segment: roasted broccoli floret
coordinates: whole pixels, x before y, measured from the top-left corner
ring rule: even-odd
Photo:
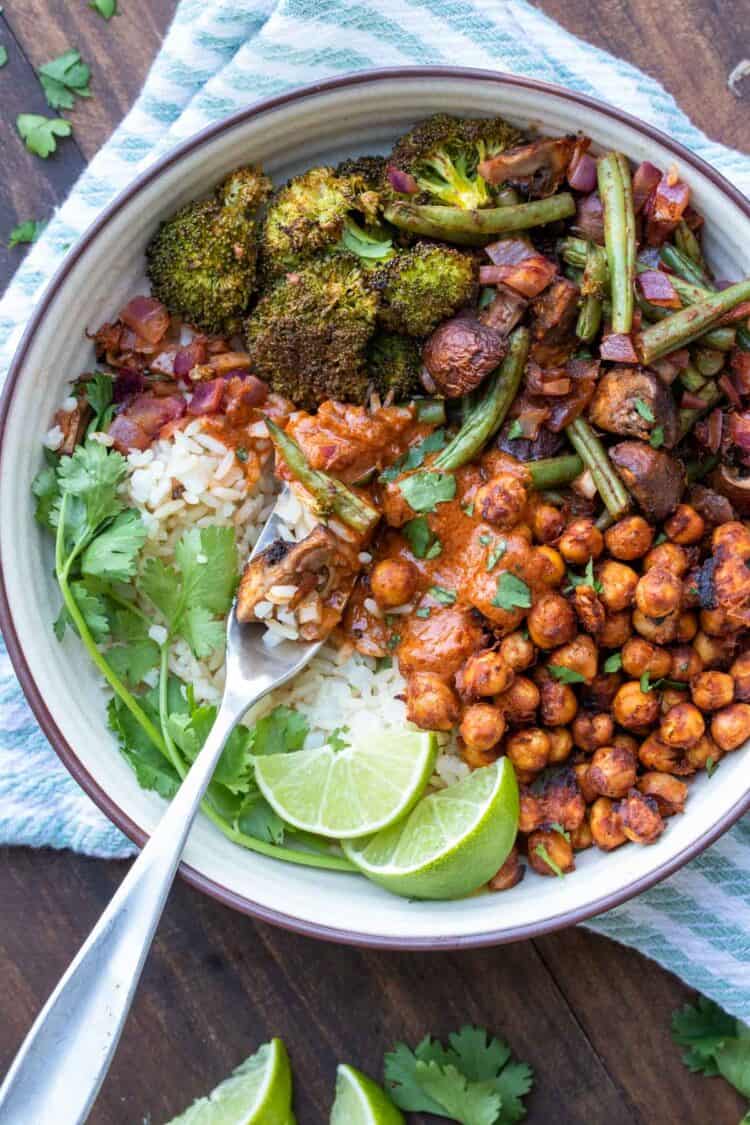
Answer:
[[[327,399],[355,402],[364,402],[369,381],[365,359],[367,344],[374,331],[378,297],[369,285],[358,261],[351,255],[342,253],[321,258],[278,280],[261,298],[246,321],[247,346],[252,356],[254,373],[271,384],[274,390],[290,399],[299,407],[311,410]]]
[[[342,174],[328,166],[311,169],[290,181],[274,195],[269,205],[262,233],[262,256],[264,272],[269,279],[298,268],[319,253],[343,249],[358,253],[360,244],[383,243],[378,252],[361,255],[367,257],[385,257],[390,250],[390,239],[377,233],[370,235],[367,228],[377,217],[379,198],[360,171]]]
[[[413,176],[426,202],[440,203],[465,209],[474,209],[493,205],[494,189],[478,173],[477,168],[481,161],[502,152],[522,140],[522,134],[502,118],[482,119],[463,119],[444,114],[437,114],[417,126],[398,141],[388,163]]]
[[[166,304],[170,311],[203,331],[211,333],[231,333],[238,329],[256,286],[257,244],[254,213],[269,195],[272,185],[259,168],[247,166],[230,173],[215,190],[213,197],[187,204],[161,225],[147,247],[147,270],[154,295]]]
[[[337,177],[359,177],[364,183],[367,191],[380,192],[385,184],[387,161],[385,157],[368,155],[350,158],[340,163],[335,170]]]
[[[379,330],[371,339],[367,349],[367,367],[369,376],[375,388],[382,397],[391,396],[394,401],[402,401],[412,398],[415,394],[423,393],[419,377],[422,365],[420,344],[413,338]]]
[[[379,322],[391,331],[414,337],[426,336],[440,323],[462,307],[473,303],[476,299],[478,268],[474,258],[455,249],[438,244],[420,243],[394,257],[373,272],[371,282],[380,294]]]

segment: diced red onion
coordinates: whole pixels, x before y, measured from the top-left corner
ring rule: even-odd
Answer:
[[[245,405],[252,407],[258,407],[264,404],[268,397],[269,391],[268,385],[263,380],[249,373],[233,373],[233,375],[225,378],[225,383],[227,398],[235,397]]]
[[[724,392],[730,403],[738,409],[742,409],[742,404],[740,396],[728,373],[724,373],[717,381],[718,385]]]
[[[594,192],[578,199],[576,205],[576,217],[573,225],[575,230],[583,237],[600,245],[604,245],[604,228],[603,207],[598,193]]]
[[[632,178],[632,186],[634,209],[637,214],[641,211],[648,197],[655,189],[662,177],[661,171],[650,162],[644,160],[636,169]]]
[[[637,275],[637,284],[643,296],[649,303],[659,307],[670,308],[681,308],[681,302],[667,274],[660,270],[647,270]]]
[[[493,265],[480,267],[480,283],[484,285],[504,284],[525,297],[530,298],[536,297],[550,284],[556,273],[556,265],[542,255],[537,254],[514,265]]]
[[[729,424],[730,438],[731,442],[746,454],[750,453],[750,413],[734,413],[729,416]]]
[[[150,437],[155,437],[161,427],[168,422],[180,417],[185,413],[186,405],[184,398],[176,395],[159,398],[147,392],[139,395],[130,402],[119,417],[127,416],[131,420],[143,428]]]
[[[645,211],[647,218],[647,242],[653,246],[661,246],[680,221],[689,201],[689,187],[678,179],[672,182],[669,176],[663,176],[649,199]]]
[[[567,172],[567,180],[570,187],[577,191],[588,193],[593,192],[597,184],[597,171],[595,159],[587,152],[577,147],[571,159]]]
[[[610,334],[603,337],[600,346],[600,359],[616,362],[638,364],[639,358],[636,352],[630,334]]]
[[[179,349],[174,357],[173,370],[174,375],[179,378],[187,378],[194,367],[205,364],[207,357],[206,344],[204,340],[197,338]]]
[[[119,453],[127,453],[131,450],[145,450],[150,444],[152,439],[140,425],[129,418],[124,414],[120,414],[113,419],[108,431],[110,436],[113,440],[113,446]]]
[[[695,409],[700,410],[705,409],[706,403],[700,396],[690,391],[686,390],[683,394],[680,403],[680,408],[692,410]]]
[[[159,352],[149,360],[148,365],[149,371],[165,376],[170,377],[174,376],[174,362],[176,351],[174,348],[169,348]]]
[[[194,388],[191,400],[187,407],[187,411],[190,415],[197,416],[218,413],[221,409],[224,393],[225,381],[221,378],[197,383]]]
[[[141,371],[129,368],[121,368],[115,378],[113,388],[113,402],[121,403],[142,391],[145,386],[145,378]]]
[[[525,239],[512,237],[497,240],[483,247],[485,252],[493,264],[498,266],[505,265],[514,265],[527,259],[538,255],[538,251]]]
[[[735,347],[732,352],[730,362],[733,381],[740,395],[750,395],[750,352]]]
[[[536,440],[540,427],[548,419],[549,411],[543,407],[535,408],[533,407],[525,409],[523,414],[518,419],[522,432],[522,436],[530,440]]]
[[[419,187],[415,178],[410,174],[398,168],[394,165],[389,165],[386,174],[391,187],[398,193],[411,195],[419,193]]]
[[[721,409],[717,407],[708,417],[705,430],[706,436],[706,445],[711,453],[717,453],[721,445],[723,426],[723,414]]]
[[[140,295],[131,299],[120,313],[119,319],[137,335],[151,345],[158,343],[166,333],[169,327],[170,319],[169,313],[165,305],[153,297]]]

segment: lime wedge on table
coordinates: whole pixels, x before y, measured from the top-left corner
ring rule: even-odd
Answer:
[[[378,833],[369,839],[343,843],[345,853],[364,875],[393,893],[419,899],[453,899],[462,897],[477,889],[494,875],[507,857],[515,839],[519,809],[518,788],[512,764],[505,757],[492,765],[475,770],[465,780],[423,798],[405,820]]]
[[[224,1081],[207,1096],[196,1101],[182,1114],[171,1121],[168,1125],[293,1125],[292,1103],[292,1077],[288,1055],[281,1039],[274,1038],[246,1060]]]
[[[337,1069],[335,1101],[330,1115],[330,1125],[404,1125],[405,1120],[402,1114],[390,1100],[384,1091],[370,1078],[349,1065],[341,1064]]]
[[[431,732],[399,730],[386,731],[362,743],[335,749],[329,746],[255,758],[255,777],[264,796],[282,819],[296,828],[336,839],[371,835],[406,815],[420,797],[433,771],[437,752],[436,738]]]

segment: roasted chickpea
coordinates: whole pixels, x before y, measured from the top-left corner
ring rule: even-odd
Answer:
[[[570,831],[571,842],[574,852],[585,850],[593,846],[594,843],[589,822],[588,816],[586,816],[578,827]]]
[[[614,558],[626,561],[630,561],[643,557],[650,549],[653,539],[654,533],[653,529],[643,517],[635,515],[625,517],[617,522],[604,533],[604,540],[608,551]]]
[[[592,752],[599,747],[607,745],[611,741],[614,731],[614,726],[611,716],[605,713],[597,713],[580,712],[576,717],[572,726],[572,732],[575,745],[587,752]]]
[[[534,536],[540,543],[551,543],[561,535],[564,529],[565,521],[562,512],[552,505],[545,503],[538,503],[532,512],[531,525]]]
[[[665,825],[655,799],[645,795],[636,789],[631,789],[627,796],[617,803],[616,812],[623,832],[627,838],[633,842],[645,845],[654,843],[664,830]]]
[[[517,724],[531,721],[540,702],[540,692],[536,685],[528,678],[521,676],[516,676],[508,689],[496,697],[495,701],[504,713],[509,721]]]
[[[589,825],[593,842],[600,850],[607,851],[613,850],[626,842],[627,838],[622,828],[619,816],[611,799],[600,795],[591,806],[588,813]]]
[[[582,566],[588,563],[590,559],[597,559],[603,550],[604,542],[602,534],[591,519],[581,518],[570,523],[561,536],[558,545],[559,550],[566,562],[576,566]]]
[[[528,838],[528,857],[530,865],[538,874],[546,876],[555,876],[573,871],[575,866],[572,845],[561,833],[551,829],[540,829],[533,832]]]
[[[709,761],[716,764],[723,755],[721,751],[709,735],[704,734],[695,744],[684,751],[684,764],[687,772],[693,772],[707,767]]]
[[[698,619],[695,613],[684,611],[679,614],[675,638],[678,643],[684,644],[692,641],[698,632]]]
[[[638,580],[635,591],[635,602],[638,610],[645,615],[654,618],[661,618],[680,609],[682,596],[682,584],[679,578],[663,568],[655,567],[650,569]]]
[[[449,731],[459,722],[460,707],[458,698],[450,686],[436,674],[429,672],[417,672],[408,678],[406,690],[407,719],[423,729]]]
[[[578,827],[585,815],[586,805],[573,771],[567,769],[558,772],[546,783],[542,796],[542,805],[546,823],[560,825],[568,831]]]
[[[550,678],[545,678],[540,685],[540,711],[542,722],[547,726],[565,726],[573,720],[578,710],[578,701],[574,691],[569,685],[558,682]]]
[[[565,562],[557,549],[545,544],[535,548],[533,553],[534,563],[537,569],[540,582],[551,588],[556,588],[560,586],[565,578],[566,572]]]
[[[584,685],[582,689],[582,701],[586,709],[597,712],[609,712],[616,694],[622,682],[622,678],[619,672],[598,674],[589,685]]]
[[[622,666],[624,671],[631,677],[639,679],[647,671],[652,681],[669,675],[671,669],[672,659],[669,650],[653,644],[641,637],[633,637],[626,642],[621,651]]]
[[[502,692],[509,687],[514,675],[513,670],[508,666],[499,652],[495,650],[488,650],[471,655],[457,675],[456,685],[461,695],[468,697],[476,697],[493,696]]]
[[[540,648],[549,649],[569,642],[576,634],[576,616],[569,602],[558,593],[548,592],[541,595],[532,605],[527,618],[527,626],[532,642]]]
[[[631,613],[627,610],[607,613],[603,627],[598,636],[598,641],[603,648],[621,648],[632,634],[632,624]]]
[[[705,668],[725,668],[731,663],[736,647],[736,634],[725,637],[712,637],[699,630],[692,643],[693,647],[700,657]]]
[[[732,624],[722,609],[703,609],[700,613],[700,626],[702,631],[710,636],[723,637],[735,632],[736,628]]]
[[[731,521],[718,526],[714,531],[712,538],[712,544],[714,552],[721,550],[725,552],[734,554],[745,560],[750,558],[750,530],[742,523],[738,521]]]
[[[549,727],[546,732],[548,737],[550,746],[548,760],[548,764],[558,764],[567,760],[570,756],[573,746],[573,740],[570,731],[565,727]]]
[[[612,560],[606,560],[598,568],[597,577],[602,587],[599,597],[609,612],[615,612],[623,610],[632,605],[639,580],[638,575],[635,570],[623,563]]]
[[[606,613],[603,605],[593,588],[588,586],[577,586],[571,594],[571,602],[582,630],[595,636],[599,634],[604,626],[606,619]]]
[[[592,803],[596,799],[598,795],[597,791],[590,782],[588,778],[588,774],[589,766],[588,762],[580,762],[573,766],[573,771],[581,793],[587,805]]]
[[[484,750],[465,744],[461,747],[461,756],[465,763],[473,770],[483,768],[493,764],[500,756],[499,746]],[[520,775],[516,775],[518,780],[533,780],[533,775],[526,779],[521,779]]]
[[[632,623],[635,630],[641,636],[655,644],[669,644],[675,639],[679,626],[679,610],[660,618],[655,618],[647,616],[638,609],[635,609],[632,615]]]
[[[598,654],[596,645],[592,638],[586,634],[579,635],[550,654],[549,664],[553,666],[561,666],[577,672],[583,677],[583,682],[590,683],[597,674]]]
[[[389,608],[403,605],[409,602],[417,591],[418,573],[414,565],[407,559],[387,558],[375,563],[370,576],[370,584],[373,596],[380,607]]]
[[[659,735],[662,741],[669,745],[684,749],[697,743],[705,731],[705,724],[701,711],[693,704],[686,701],[671,707],[661,720]]]
[[[672,542],[685,546],[699,543],[705,534],[706,526],[703,518],[694,508],[687,504],[680,504],[664,524],[664,530]]]
[[[533,727],[511,733],[505,741],[506,754],[516,767],[523,770],[540,771],[547,765],[550,746],[549,739],[545,731]]]
[[[489,891],[498,892],[508,890],[517,885],[524,877],[525,869],[520,860],[518,849],[514,846],[502,866],[489,882],[488,887]]]
[[[639,739],[633,735],[627,734],[623,731],[617,731],[612,738],[612,745],[618,747],[629,750],[637,757],[640,744]]]
[[[644,769],[682,775],[688,774],[693,771],[685,765],[683,752],[679,748],[668,745],[662,741],[658,734],[650,734],[641,745],[638,752],[638,758]]]
[[[701,567],[692,567],[683,578],[683,592],[682,603],[684,607],[692,609],[696,607],[700,604],[700,594],[699,585]]]
[[[587,777],[590,785],[602,796],[616,798],[623,797],[636,782],[637,760],[632,751],[618,746],[602,746],[596,750],[591,760]]]
[[[662,716],[667,714],[671,708],[688,701],[687,690],[687,683],[682,691],[675,687],[665,688],[660,691],[660,711]]]
[[[614,717],[617,723],[629,730],[643,731],[659,720],[659,698],[656,692],[643,693],[639,681],[629,681],[622,685],[614,699],[613,708]]]
[[[474,499],[474,512],[477,517],[498,527],[508,529],[515,526],[519,521],[527,499],[526,487],[522,479],[510,472],[502,472],[494,476],[476,491]]]
[[[665,542],[654,547],[649,551],[644,560],[643,567],[646,572],[651,569],[656,568],[667,570],[676,577],[683,577],[690,567],[689,558],[684,548],[675,543]]]
[[[711,721],[711,736],[721,750],[727,752],[737,749],[750,737],[750,704],[741,702],[731,704],[714,714]]]
[[[734,700],[735,682],[730,674],[718,671],[705,671],[695,676],[691,682],[691,692],[693,703],[703,711],[714,711],[730,704]]]
[[[518,831],[524,834],[528,834],[543,823],[545,818],[542,802],[540,797],[530,792],[524,783],[519,788],[519,818]]]
[[[498,653],[506,665],[514,671],[520,671],[528,667],[535,661],[535,648],[530,639],[520,632],[515,632],[509,634],[502,639],[499,646]]]
[[[684,809],[688,793],[688,786],[682,781],[677,778],[665,773],[651,771],[642,775],[638,781],[638,788],[645,795],[655,800],[661,816],[666,817],[681,813]]]
[[[459,727],[459,733],[465,744],[473,749],[487,751],[496,746],[504,734],[506,725],[505,718],[501,709],[491,703],[477,703],[469,706],[464,710]]]
[[[678,682],[687,684],[702,671],[702,662],[694,647],[687,645],[675,646],[671,651],[671,665],[668,677]]]
[[[750,651],[740,655],[731,665],[730,672],[734,682],[734,690],[736,699],[743,702],[750,702]]]

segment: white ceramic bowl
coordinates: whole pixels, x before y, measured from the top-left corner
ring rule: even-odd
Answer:
[[[260,161],[277,183],[311,165],[371,151],[387,151],[395,136],[434,111],[476,115],[499,114],[520,125],[534,124],[552,135],[583,130],[601,147],[620,149],[636,161],[647,159],[661,167],[676,163],[706,221],[706,249],[720,276],[734,278],[750,274],[750,204],[717,173],[662,134],[602,104],[555,87],[490,72],[425,68],[370,72],[344,77],[263,102],[209,129],[166,156],[118,197],[70,253],[39,305],[15,359],[2,402],[0,462],[0,621],[19,677],[39,721],[65,764],[98,805],[131,837],[141,844],[163,814],[162,800],[140,788],[106,728],[101,684],[91,662],[73,637],[60,646],[50,628],[58,610],[50,541],[34,523],[29,486],[42,461],[40,442],[69,380],[92,365],[92,349],[83,331],[111,317],[143,282],[143,251],[158,222],[184,202],[207,191],[226,172],[244,161]],[[704,775],[692,784],[687,814],[671,819],[664,835],[651,847],[627,846],[607,856],[594,850],[579,854],[574,878],[524,881],[510,893],[477,896],[467,901],[416,904],[391,896],[360,877],[323,872],[273,861],[232,845],[203,817],[195,825],[186,850],[183,874],[198,887],[234,907],[301,932],[354,943],[411,948],[444,948],[494,943],[530,936],[572,923],[617,904],[665,877],[719,836],[748,808],[746,751],[728,756],[709,784]]]

